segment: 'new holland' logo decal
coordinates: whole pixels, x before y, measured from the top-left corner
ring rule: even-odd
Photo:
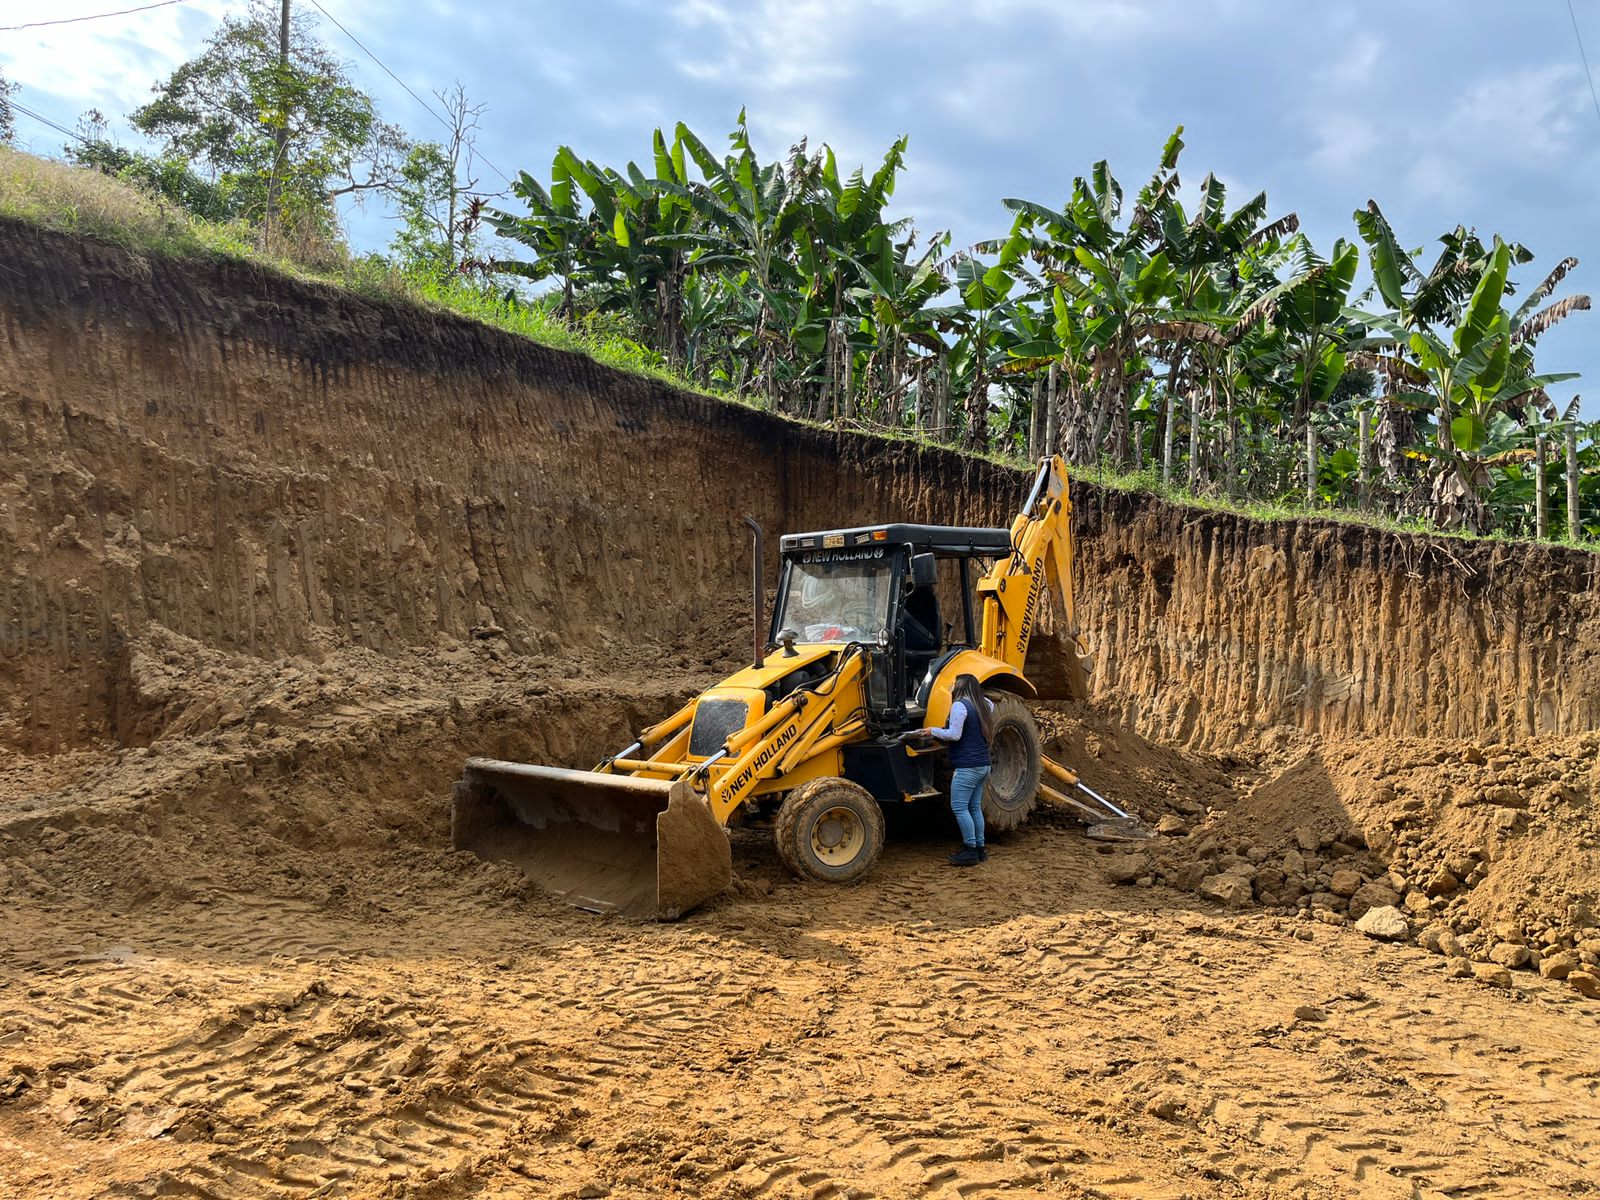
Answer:
[[[1031,585],[1019,628],[1017,639],[1017,654],[1019,658],[1023,655],[1027,645],[1036,611],[1039,597],[1043,590],[1040,578],[1044,557],[1042,552],[1032,566],[1030,581]]]
[[[798,720],[791,720],[773,740],[732,780],[721,789],[721,798],[724,804],[731,804],[735,795],[744,789],[759,772],[799,736],[800,728]]]

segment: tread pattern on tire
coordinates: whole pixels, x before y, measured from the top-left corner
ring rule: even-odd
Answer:
[[[876,800],[859,785],[837,777],[824,777],[806,782],[793,790],[786,796],[774,822],[774,837],[778,853],[793,874],[819,882],[854,882],[866,874],[881,855],[886,840],[886,823]],[[876,820],[869,818],[866,822],[869,847],[867,865],[858,875],[848,880],[834,880],[819,876],[810,871],[798,853],[798,825],[804,810],[818,793],[840,786],[854,790],[867,799],[870,813],[876,814]]]
[[[986,787],[983,810],[987,830],[1002,832],[1013,830],[1026,822],[1036,804],[1041,771],[1040,759],[1041,741],[1033,716],[1019,698],[1009,693],[995,692],[987,695],[993,705],[997,732],[1002,722],[1019,725],[1031,759],[1021,782],[1026,799],[1006,809],[991,803],[992,790]]]

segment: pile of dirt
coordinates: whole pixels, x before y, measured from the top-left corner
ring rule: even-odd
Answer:
[[[494,636],[393,656],[351,646],[331,649],[319,657],[271,661],[208,649],[157,625],[126,647],[127,684],[153,718],[139,744],[104,745],[48,756],[0,755],[0,893],[45,902],[84,899],[125,912],[245,891],[267,896],[292,896],[338,905],[355,893],[383,893],[384,886],[360,886],[351,876],[367,870],[409,877],[409,887],[437,885],[464,868],[489,890],[526,896],[521,879],[499,869],[477,878],[475,858],[449,850],[449,792],[465,758],[477,754],[586,767],[671,710],[730,666],[715,654],[690,658],[676,648],[641,641],[627,674],[599,675],[593,655],[517,655]]]
[[[1146,790],[1129,794],[1158,839],[1115,856],[1110,872],[1123,882],[1156,882],[1191,891],[1229,907],[1259,906],[1335,925],[1359,923],[1375,910],[1392,910],[1379,937],[1416,941],[1449,959],[1455,971],[1468,959],[1563,980],[1586,995],[1600,995],[1600,775],[1595,765],[1600,736],[1548,737],[1495,746],[1447,740],[1377,739],[1356,743],[1331,742],[1282,728],[1263,739],[1263,749],[1218,759],[1227,776],[1190,772],[1202,794],[1184,797],[1145,770]],[[1116,753],[1105,764],[1116,771]]]

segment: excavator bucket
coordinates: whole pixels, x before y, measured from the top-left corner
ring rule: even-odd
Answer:
[[[455,789],[452,813],[452,844],[486,859],[513,863],[538,885],[579,908],[647,919],[673,920],[729,887],[732,878],[730,839],[705,802],[688,783],[475,758],[469,760]]]

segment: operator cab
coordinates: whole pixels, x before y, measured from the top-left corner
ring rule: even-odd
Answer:
[[[873,663],[868,689],[871,716],[894,726],[921,719],[937,670],[952,653],[978,645],[973,588],[981,568],[974,570],[973,560],[999,558],[1012,550],[1006,529],[893,524],[783,536],[780,541],[781,569],[769,645],[866,644]]]

